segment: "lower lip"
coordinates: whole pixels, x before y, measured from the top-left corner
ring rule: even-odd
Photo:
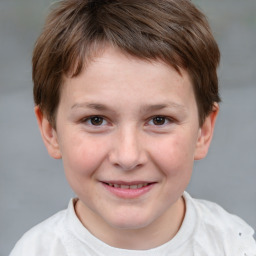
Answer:
[[[125,199],[134,199],[139,197],[147,193],[152,189],[155,184],[156,183],[153,183],[144,187],[135,189],[128,189],[118,188],[110,186],[105,183],[102,183],[105,188],[106,189],[113,194],[118,197]]]

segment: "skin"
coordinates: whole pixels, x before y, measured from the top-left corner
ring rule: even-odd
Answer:
[[[78,77],[72,78],[66,77],[61,93],[61,98],[56,117],[56,129],[53,128],[46,118],[36,106],[35,111],[42,137],[50,155],[55,158],[62,158],[67,180],[79,199],[75,207],[78,218],[89,231],[104,242],[115,247],[130,249],[149,249],[160,245],[172,239],[180,228],[185,212],[185,206],[182,195],[188,184],[192,173],[194,160],[202,159],[207,153],[210,143],[219,106],[215,104],[214,110],[206,119],[203,125],[199,127],[198,111],[192,85],[188,74],[185,70],[181,70],[181,75],[171,67],[160,61],[149,62],[125,55],[118,50],[109,47],[99,56],[94,59]],[[133,194],[123,188],[113,189],[107,183],[129,185],[148,183],[146,187],[137,189]]]

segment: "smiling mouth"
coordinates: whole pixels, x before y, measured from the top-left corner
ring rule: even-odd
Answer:
[[[113,195],[119,198],[124,199],[134,199],[139,198],[148,193],[154,188],[157,183],[157,182],[136,181],[130,182],[121,181],[117,181],[111,180],[113,181],[106,181],[102,182],[103,185],[106,189],[108,191]]]
[[[139,189],[147,186],[152,184],[154,183],[143,183],[130,185],[124,184],[119,184],[105,183],[105,182],[103,183],[111,187],[125,189]]]

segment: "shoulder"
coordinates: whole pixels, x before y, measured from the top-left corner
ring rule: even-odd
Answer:
[[[212,202],[205,200],[197,199],[193,199],[194,204],[198,212],[204,221],[204,222],[209,224],[213,224],[217,227],[222,228],[222,227],[226,229],[224,230],[234,229],[238,229],[236,230],[240,231],[244,230],[247,233],[253,234],[253,231],[251,227],[243,220],[239,217],[235,215],[231,214],[225,210],[219,205],[213,202]]]
[[[209,201],[197,199],[194,199],[194,204],[200,217],[201,217],[201,221],[204,225],[208,225],[214,227],[223,233],[227,233],[231,232],[235,234],[235,233],[239,236],[246,235],[253,236],[254,232],[254,231],[244,220],[237,216],[233,214],[231,214],[225,210],[219,205],[215,203]]]
[[[49,255],[53,255],[48,252],[59,250],[63,256],[65,256],[64,248],[62,244],[62,240],[61,237],[63,233],[64,222],[67,211],[68,210],[64,210],[57,213],[39,224],[35,226],[24,234],[21,238],[16,244],[10,255],[11,256],[32,256],[36,255],[38,256]]]
[[[256,243],[253,237],[254,231],[246,222],[237,216],[229,213],[220,206],[218,204],[204,200],[196,199],[191,198],[188,194],[186,200],[189,200],[194,207],[198,218],[196,231],[195,238],[199,244],[203,242],[206,246],[209,242],[209,246],[213,246],[219,247],[220,251],[225,251],[226,255],[249,255],[256,256]],[[202,240],[202,235],[204,237]]]

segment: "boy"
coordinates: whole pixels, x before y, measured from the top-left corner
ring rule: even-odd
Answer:
[[[11,256],[19,255],[144,255],[148,256],[163,255],[241,255],[256,256],[256,244],[252,237],[254,231],[239,218],[229,214],[216,204],[191,198],[185,191],[190,179],[194,161],[206,156],[211,140],[219,107],[218,81],[216,71],[219,61],[219,51],[204,15],[187,0],[64,0],[59,3],[49,16],[44,29],[36,44],[33,57],[33,71],[35,111],[42,137],[50,156],[57,159],[62,158],[67,180],[78,197],[70,201],[67,211],[60,212],[27,232],[12,251]]]

